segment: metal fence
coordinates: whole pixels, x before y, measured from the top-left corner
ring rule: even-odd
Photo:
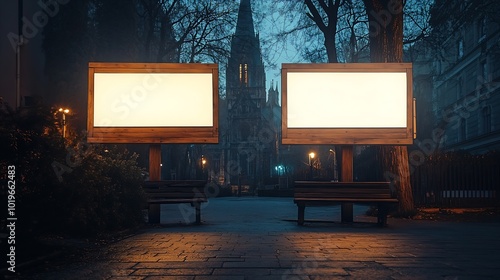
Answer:
[[[411,180],[415,204],[418,208],[420,206],[439,207],[500,207],[500,153],[492,153],[484,155],[471,155],[463,153],[443,153],[427,157],[423,164],[415,168],[412,173]]]

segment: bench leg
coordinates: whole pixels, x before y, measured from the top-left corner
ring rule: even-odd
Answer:
[[[196,224],[201,224],[201,212],[200,207],[201,203],[193,203],[193,205],[195,208],[196,220]]]
[[[341,206],[341,223],[352,223],[353,221],[353,203],[342,203]]]
[[[378,208],[378,218],[377,222],[379,226],[383,226],[381,227],[387,226],[387,221],[388,209],[386,205],[382,203],[379,203]]]
[[[298,218],[297,223],[302,226],[304,223],[304,219],[305,205],[301,204],[297,204],[298,208]]]
[[[151,224],[156,224],[160,223],[160,204],[149,204],[148,217],[148,222]]]

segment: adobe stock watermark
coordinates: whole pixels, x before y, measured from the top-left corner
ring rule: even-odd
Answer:
[[[7,262],[8,266],[7,270],[11,272],[15,272],[16,266],[16,224],[17,220],[16,203],[16,165],[8,165],[6,173],[8,190],[6,191],[7,197],[7,211],[6,226],[8,234],[7,235]]]
[[[246,142],[239,144],[237,148],[237,154],[246,156],[246,161],[249,162],[256,160],[259,152],[263,151],[266,146],[272,142],[274,138],[272,130],[268,128],[261,128],[258,132],[248,138]],[[217,197],[220,192],[220,186],[214,183],[208,183],[201,194],[196,188],[194,190],[195,194],[195,198],[212,198]],[[237,176],[241,174],[242,168],[237,160],[229,160],[225,166],[224,173],[230,176]],[[179,204],[178,208],[182,215],[185,223],[187,225],[196,214],[195,208],[185,204]],[[210,177],[213,178],[219,178],[221,174],[212,171]],[[201,204],[200,209],[206,208],[209,204],[209,200],[206,202]]]
[[[257,134],[253,136],[250,136],[247,140],[247,142],[243,142],[238,145],[237,149],[238,155],[247,155],[247,161],[252,161],[256,159],[259,151],[263,151],[268,144],[272,142],[274,138],[274,134],[272,130],[268,128],[261,128]]]
[[[71,1],[69,0],[50,0],[46,1],[40,0],[36,3],[40,9],[35,12],[31,17],[31,19],[25,16],[23,16],[21,20],[22,22],[22,37],[18,36],[20,35],[10,31],[7,35],[8,42],[9,41],[14,52],[17,52],[17,47],[24,44],[28,43],[30,39],[35,38],[48,23],[50,18],[55,17],[60,11],[60,6],[65,5]]]
[[[124,120],[130,116],[131,112],[147,99],[149,95],[153,92],[165,81],[160,77],[152,72],[150,72],[149,75],[144,76],[139,84],[136,85],[131,88],[130,91],[122,93],[119,97],[115,98],[111,104],[110,109],[111,113],[115,113],[119,120]],[[111,117],[108,117],[101,119],[96,122],[99,126],[109,126],[113,124],[113,121]]]
[[[207,198],[206,202],[200,204],[200,210],[204,209],[208,206],[210,201],[209,198],[214,198],[218,196],[221,190],[219,185],[212,182],[205,185],[202,194],[197,188],[192,188],[195,194],[194,198]],[[195,208],[189,205],[185,204],[179,204],[178,208],[184,220],[184,224],[189,224],[191,220],[196,214]],[[235,176],[241,173],[241,166],[234,160],[229,160],[224,170],[227,175],[231,176]],[[213,172],[211,174],[211,178],[217,178],[222,174]]]
[[[452,107],[448,107],[440,112],[442,121],[448,128],[456,129],[458,128],[462,119],[467,119],[471,117],[473,112],[477,112],[481,107],[481,101],[487,100],[491,97],[491,93],[500,88],[500,83],[491,83],[482,76],[477,76],[478,85],[472,94],[466,96],[460,100]],[[420,141],[414,141],[418,148],[409,153],[408,157],[410,168],[410,174],[414,173],[416,168],[424,164],[426,157],[432,155],[446,139],[446,128],[437,127],[432,130],[431,137]],[[395,183],[400,181],[400,176],[389,171],[384,172],[384,178],[391,183],[391,187],[394,187]]]

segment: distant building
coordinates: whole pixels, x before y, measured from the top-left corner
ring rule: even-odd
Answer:
[[[225,112],[220,115],[221,136],[219,148],[222,149],[217,160],[219,164],[219,180],[232,185],[247,185],[253,187],[268,184],[273,171],[278,162],[278,150],[281,128],[281,109],[279,103],[279,94],[275,85],[271,84],[266,97],[266,77],[261,53],[259,36],[254,30],[250,0],[241,0],[239,8],[236,30],[231,43],[231,51],[226,70],[226,99],[221,104],[226,107],[220,109]]]
[[[431,96],[430,102],[434,119],[434,127],[424,129],[428,142],[432,140],[436,146],[445,151],[458,150],[463,150],[475,153],[482,153],[494,150],[500,150],[500,28],[498,15],[500,8],[498,1],[447,1],[437,0],[431,14],[431,25],[434,40],[426,45],[424,49],[425,55],[420,55],[420,64],[418,60],[414,62],[415,72],[415,95],[425,99]],[[424,111],[417,118],[423,124],[429,116]],[[433,78],[429,79],[430,74]]]

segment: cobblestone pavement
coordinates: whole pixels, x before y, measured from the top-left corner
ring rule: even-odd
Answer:
[[[290,198],[219,198],[211,200],[202,210],[203,225],[184,225],[185,208],[172,205],[162,205],[162,226],[149,228],[140,233],[105,247],[89,256],[86,261],[68,263],[50,271],[41,271],[28,275],[30,279],[242,279],[456,279],[500,279],[499,259],[500,255],[500,222],[480,223],[461,223],[389,219],[389,227],[381,228],[375,226],[376,219],[362,215],[366,209],[355,207],[355,224],[346,225],[331,221],[340,220],[339,207],[306,208],[306,224],[302,228],[295,224],[297,209]]]

